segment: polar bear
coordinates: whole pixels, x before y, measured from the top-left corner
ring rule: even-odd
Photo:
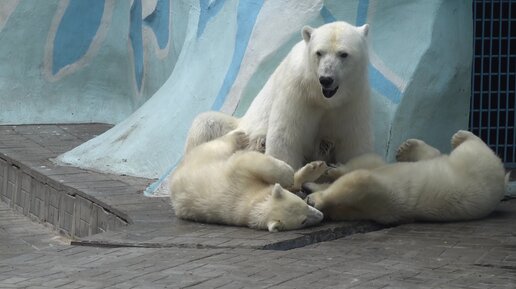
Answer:
[[[317,28],[306,26],[302,29],[302,40],[296,44],[270,77],[243,117],[239,119],[219,112],[209,112],[201,114],[194,120],[188,135],[185,149],[186,153],[196,146],[225,134],[234,129],[244,130],[249,135],[253,145],[261,143],[260,139],[265,138],[265,150],[266,154],[284,161],[295,169],[301,168],[304,164],[313,160],[322,160],[333,163],[343,163],[355,156],[372,151],[372,133],[370,121],[370,91],[367,72],[368,62],[368,50],[366,40],[368,25],[356,27],[344,22],[333,22]],[[333,150],[328,154],[320,154],[320,143],[330,143]]]
[[[172,205],[177,216],[184,219],[212,223],[246,226],[259,229],[267,229],[272,232],[297,229],[319,223],[323,218],[323,214],[316,209],[306,204],[303,199],[284,189],[299,190],[302,184],[307,181],[313,181],[328,168],[324,162],[311,162],[296,172],[287,164],[282,161],[255,151],[241,150],[248,146],[248,138],[243,131],[232,131],[226,135],[193,148],[184,158],[176,170],[172,175],[169,183]]]
[[[502,162],[484,142],[469,131],[458,131],[451,139],[453,150],[450,155],[441,155],[438,150],[420,140],[410,139],[400,146],[397,155],[399,160],[405,161],[392,164],[381,164],[370,170],[361,169],[346,173],[329,186],[321,186],[314,184],[304,187],[313,190],[320,190],[309,195],[305,200],[324,213],[327,218],[335,220],[371,220],[386,224],[416,221],[456,221],[483,218],[493,211],[504,195],[509,176],[505,172]],[[328,170],[330,174],[338,173],[338,170]]]

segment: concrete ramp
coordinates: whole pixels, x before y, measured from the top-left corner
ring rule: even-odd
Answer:
[[[88,117],[64,118],[60,113],[79,107],[94,121],[104,120],[126,105],[125,114],[150,97],[142,106],[107,132],[60,156],[58,161],[98,171],[162,179],[180,160],[188,128],[196,115],[207,110],[217,110],[238,116],[244,113],[271,73],[294,44],[301,40],[300,29],[307,24],[315,26],[341,19],[356,25],[370,23],[370,81],[373,90],[374,120],[377,151],[390,158],[398,145],[408,137],[419,137],[444,150],[448,149],[449,137],[456,129],[467,128],[469,106],[472,26],[470,1],[394,1],[287,0],[283,1],[241,0],[186,0],[123,1],[105,0],[102,7],[97,7],[97,25],[89,45],[78,62],[72,56],[50,66],[50,79],[43,74],[32,77],[46,85],[47,104],[51,100],[50,93],[65,94],[67,89],[81,84],[85,91],[74,91],[68,102],[61,103],[52,113],[55,117],[45,121],[68,122],[83,122]],[[79,9],[77,1],[56,1],[52,5],[39,7],[52,17],[40,19],[48,31],[58,27],[55,33],[59,36],[60,18],[72,23],[74,18],[68,15],[70,9]],[[0,36],[5,39],[21,16],[27,16],[28,1],[18,0],[0,4],[10,9]],[[95,100],[101,91],[108,99],[116,97],[127,98],[121,101],[82,103],[82,98]],[[9,83],[0,83],[0,100],[4,102],[13,90]],[[18,111],[20,122],[37,122],[39,119],[23,119]],[[115,43],[125,43],[124,49],[117,51]],[[39,41],[40,50],[48,45],[46,41]],[[111,121],[116,123],[125,113],[121,113]],[[21,101],[32,105],[33,97]],[[125,80],[112,79],[124,74]],[[60,42],[54,39],[54,47]]]
[[[106,133],[75,149],[61,156],[60,161],[102,171],[128,174],[153,178],[158,177],[166,170],[180,159],[185,137],[191,122],[196,115],[204,111],[220,108],[227,94],[224,89],[231,86],[238,71],[257,16],[263,3],[259,1],[224,1],[211,3],[212,6],[204,7],[202,0],[199,6],[190,9],[185,39],[181,52],[170,77],[156,93],[141,107],[136,112]]]

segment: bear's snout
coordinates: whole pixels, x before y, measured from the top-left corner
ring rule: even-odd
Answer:
[[[320,76],[319,79],[320,84],[325,88],[328,88],[333,84],[334,80],[332,77],[322,76]]]

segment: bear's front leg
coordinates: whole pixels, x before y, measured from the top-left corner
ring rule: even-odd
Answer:
[[[283,161],[289,165],[296,170],[302,167],[304,162],[303,154],[301,149],[298,144],[294,143],[290,143],[284,136],[279,136],[276,134],[271,134],[267,136],[265,150],[265,154],[275,158]]]
[[[283,95],[277,95],[278,100],[274,105],[269,118],[265,149],[266,154],[285,162],[296,170],[301,168],[306,162],[305,157],[310,155],[310,160],[312,160],[315,139],[318,129],[318,125],[321,112],[313,109],[306,104],[300,103],[292,106],[293,101]],[[279,97],[283,96],[283,100]],[[289,101],[284,103],[287,99]]]
[[[342,205],[351,206],[360,205],[360,203],[369,193],[370,189],[369,187],[376,184],[376,182],[370,171],[366,170],[357,170],[343,176],[338,179],[327,188],[325,190],[312,193],[306,199],[307,204],[312,206],[319,210],[324,210],[329,207],[342,206]]]
[[[304,183],[313,182],[323,175],[328,168],[324,161],[315,161],[307,164],[296,172],[294,176],[294,186],[291,188],[287,188],[293,191],[299,191]]]

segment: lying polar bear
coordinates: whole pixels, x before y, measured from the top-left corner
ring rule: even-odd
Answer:
[[[313,162],[306,165],[295,173],[291,166],[282,161],[255,151],[241,150],[249,146],[249,139],[246,134],[240,131],[232,131],[226,135],[198,146],[189,151],[169,180],[172,205],[176,215],[180,218],[203,222],[245,226],[258,229],[267,229],[272,232],[297,229],[319,223],[323,218],[323,213],[308,205],[299,197],[285,189],[299,190],[303,182],[313,181],[327,169],[325,162]]]
[[[336,176],[343,175],[329,186],[312,184],[306,185],[307,189],[316,191],[308,196],[306,201],[325,214],[327,218],[335,220],[372,220],[385,224],[418,221],[454,221],[475,219],[484,217],[491,213],[504,195],[509,175],[505,175],[505,170],[500,160],[483,141],[470,132],[460,130],[451,139],[453,150],[450,155],[443,155],[436,149],[419,140],[411,139],[402,144],[398,150],[397,159],[404,162],[392,164],[380,164],[370,156],[363,157],[367,164],[376,163],[377,168],[353,170],[345,166],[327,171],[331,175]],[[360,167],[360,160],[356,160],[351,166]]]

